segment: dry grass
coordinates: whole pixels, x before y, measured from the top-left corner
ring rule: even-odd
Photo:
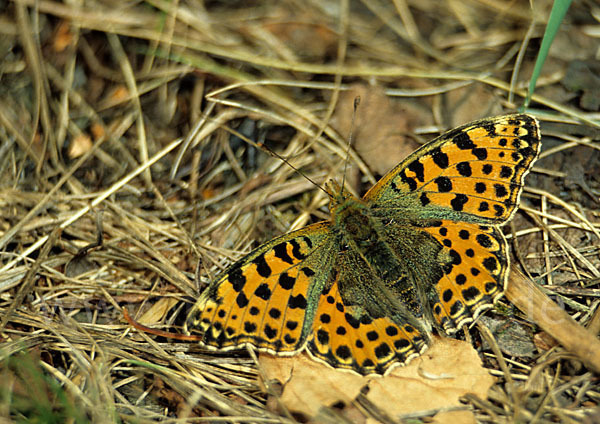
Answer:
[[[0,4],[0,218],[1,416],[8,420],[123,422],[184,422],[293,422],[296,418],[277,406],[276,397],[260,391],[255,361],[245,352],[210,353],[193,344],[157,338],[132,330],[122,319],[121,308],[127,308],[136,319],[159,328],[181,332],[182,319],[199,291],[219,270],[261,241],[326,216],[327,197],[291,168],[257,148],[252,141],[265,143],[318,183],[342,175],[347,132],[335,129],[337,106],[350,101],[352,84],[369,84],[382,88],[406,114],[401,127],[390,114],[390,125],[405,138],[427,140],[437,131],[483,116],[498,114],[521,104],[551,1],[535,1],[533,14],[527,1],[458,1],[248,2],[151,1],[147,3],[107,1],[65,2],[23,0]],[[600,10],[590,2],[573,3],[562,33],[558,36],[532,105],[542,124],[544,150],[531,175],[517,217],[507,227],[516,263],[577,321],[597,335],[600,330],[600,175],[598,107],[598,34]],[[487,367],[499,379],[487,399],[464,399],[481,422],[597,422],[600,418],[600,382],[598,377],[504,299],[487,326],[495,330],[491,338],[473,328],[470,333]],[[379,175],[362,155],[351,154],[351,163],[363,172],[355,190],[364,191]],[[359,411],[390,423],[399,418],[379,413],[359,398]],[[435,411],[405,419],[428,421]],[[332,411],[332,422],[342,419],[345,410]]]

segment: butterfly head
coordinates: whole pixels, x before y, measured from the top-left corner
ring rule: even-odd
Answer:
[[[331,179],[325,183],[325,190],[330,198],[330,210],[332,210],[334,206],[342,204],[345,201],[349,199],[356,199],[350,192],[345,190],[337,181]]]

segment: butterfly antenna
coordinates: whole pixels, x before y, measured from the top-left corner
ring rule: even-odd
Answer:
[[[329,197],[332,198],[331,194],[320,185],[313,180],[309,177],[302,171],[297,168],[293,165],[285,158],[277,153],[261,142],[255,142],[244,135],[235,130],[230,128],[226,128],[227,131],[243,140],[249,144],[261,149],[269,154],[274,157],[280,160],[291,168],[315,186],[322,191]]]
[[[343,177],[341,187],[342,194],[344,190],[347,170],[349,160],[350,150],[352,145],[353,139],[353,134],[356,116],[358,107],[360,103],[360,96],[356,96],[354,100],[353,110],[351,122],[350,131],[348,138],[348,142],[347,146],[346,157],[344,167]]]
[[[255,145],[268,153],[274,157],[278,158],[280,160],[291,168],[307,180],[330,197],[331,197],[331,194],[302,171],[290,163],[287,159],[280,155],[276,152],[272,150],[261,142],[256,142]]]

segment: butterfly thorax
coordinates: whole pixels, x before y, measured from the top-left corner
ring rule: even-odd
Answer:
[[[358,242],[367,243],[375,236],[373,225],[370,218],[370,208],[365,202],[348,192],[341,189],[336,181],[332,180],[327,183],[326,187],[331,196],[329,207],[334,229],[338,229],[340,234],[346,234]]]
[[[331,195],[330,210],[332,221],[332,228],[340,248],[337,260],[340,271],[339,284],[340,294],[348,305],[359,304],[367,307],[372,316],[406,315],[407,310],[416,317],[421,317],[428,312],[423,310],[424,299],[421,299],[416,286],[419,280],[433,278],[439,269],[423,268],[420,261],[409,259],[428,257],[437,261],[440,255],[441,248],[439,244],[422,232],[416,233],[410,226],[402,225],[402,218],[393,223],[379,216],[368,203],[339,188],[335,182],[330,182],[327,187]]]

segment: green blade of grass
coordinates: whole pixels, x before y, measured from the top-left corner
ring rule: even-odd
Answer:
[[[549,51],[551,45],[571,3],[571,0],[555,0],[550,15],[538,54],[530,82],[529,84],[528,93],[523,107],[526,108],[528,107],[538,78]]]

